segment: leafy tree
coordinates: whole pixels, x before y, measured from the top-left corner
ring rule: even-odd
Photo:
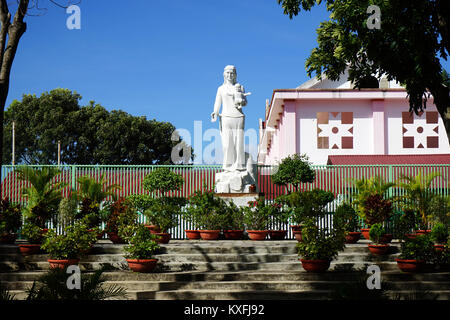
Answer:
[[[315,178],[315,173],[310,164],[306,155],[302,155],[294,154],[294,155],[284,158],[278,166],[278,170],[271,176],[273,182],[277,185],[287,186],[291,183],[294,187],[295,191],[297,191],[300,183],[313,182]]]
[[[154,120],[148,120],[144,117],[137,117],[120,110],[107,111],[104,107],[92,101],[86,106],[80,106],[79,102],[82,97],[78,93],[59,88],[42,94],[39,98],[34,95],[24,95],[21,101],[15,100],[5,112],[3,144],[3,163],[10,163],[11,157],[12,122],[15,121],[15,149],[17,162],[29,164],[53,164],[57,162],[58,142],[61,141],[61,163],[76,164],[171,164],[171,150],[177,142],[171,140],[172,134],[175,130],[174,126],[167,122],[161,122]]]
[[[418,113],[426,108],[428,93],[433,95],[435,104],[445,125],[448,138],[450,139],[450,91],[448,76],[441,64],[440,57],[446,61],[450,46],[450,2],[445,0],[382,0],[276,0],[291,19],[302,10],[309,11],[314,6],[325,2],[330,15],[330,20],[321,23],[317,31],[318,46],[314,48],[306,62],[306,69],[310,77],[314,72],[319,79],[324,75],[331,80],[338,80],[348,67],[349,78],[357,88],[365,88],[375,74],[380,77],[384,73],[389,80],[396,80],[404,85],[409,96],[410,111]],[[370,29],[367,24],[370,14],[366,11],[370,5],[376,5],[380,8],[381,24],[379,29]]]

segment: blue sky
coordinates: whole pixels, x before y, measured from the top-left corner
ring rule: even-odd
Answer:
[[[121,109],[133,115],[171,122],[175,127],[187,129],[193,133],[194,121],[202,121],[202,129],[217,128],[219,124],[210,122],[217,87],[223,83],[222,71],[225,65],[232,64],[237,67],[238,81],[251,93],[246,110],[246,128],[258,129],[258,118],[264,118],[265,99],[270,99],[274,88],[294,88],[308,79],[304,67],[305,60],[316,44],[316,29],[329,15],[322,5],[291,20],[285,15],[276,0],[232,0],[224,1],[202,0],[138,0],[122,1],[100,0],[83,0],[78,4],[81,10],[81,30],[69,30],[66,26],[66,20],[70,15],[47,0],[41,0],[41,6],[47,10],[31,12],[42,15],[27,17],[28,29],[21,41],[13,67],[7,107],[15,99],[21,99],[23,93],[39,94],[59,87],[74,90],[83,96],[82,106],[93,100],[110,110]],[[57,0],[65,5],[68,0]]]

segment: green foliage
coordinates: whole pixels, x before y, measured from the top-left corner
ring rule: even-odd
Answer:
[[[22,195],[27,199],[27,205],[25,209],[25,218],[30,222],[44,228],[46,223],[51,220],[56,220],[59,203],[62,197],[61,195],[61,191],[67,184],[64,182],[55,182],[55,177],[61,173],[59,169],[52,167],[44,167],[40,169],[36,169],[24,166],[16,169],[19,180],[25,181],[30,185],[21,190]]]
[[[44,229],[26,219],[22,228],[22,235],[27,239],[29,243],[34,244],[41,244],[44,238]]]
[[[443,196],[435,195],[430,201],[429,205],[428,210],[431,216],[431,220],[436,223],[441,223],[447,226],[450,226],[450,196]]]
[[[136,223],[138,218],[138,214],[134,208],[129,201],[125,198],[120,198],[115,201],[108,203],[105,207],[106,223],[106,227],[105,231],[112,233],[118,233],[120,228],[127,225],[132,225]]]
[[[439,58],[446,59],[450,50],[448,2],[444,1],[430,1],[426,0],[410,1],[386,0],[387,1],[335,0],[320,1],[312,0],[277,0],[287,15],[291,18],[303,10],[307,11],[317,4],[324,2],[330,14],[329,20],[322,22],[317,30],[317,47],[313,49],[305,64],[309,76],[315,75],[319,78],[326,77],[331,80],[338,80],[348,69],[349,79],[358,88],[367,87],[367,80],[376,76],[386,75],[388,80],[396,80],[405,86],[408,94],[410,110],[416,113],[425,110],[429,91],[433,96],[436,106],[444,122],[448,136],[450,128],[449,119],[446,114],[449,103],[449,92],[448,79],[443,79],[443,67]],[[366,9],[373,4],[378,5],[381,13],[381,24],[379,29],[370,29],[367,24],[369,16]]]
[[[276,173],[271,176],[273,183],[284,186],[293,185],[296,192],[300,184],[309,182],[310,183],[314,181],[315,177],[315,173],[310,164],[306,155],[301,155],[295,154],[288,157],[284,158],[281,162],[277,167]]]
[[[260,196],[254,201],[249,201],[247,207],[243,207],[244,221],[247,230],[268,230],[271,215],[276,214],[279,208],[270,204],[266,203],[264,196]]]
[[[351,204],[345,202],[341,204],[337,207],[333,217],[333,223],[340,223],[346,232],[356,232],[359,228],[359,222],[358,217],[355,210]]]
[[[313,218],[309,218],[304,221],[304,226],[302,229],[302,241],[297,244],[297,250],[299,255],[305,259],[312,260],[332,260],[337,256],[338,252],[344,249],[345,245],[345,232],[339,224],[335,224],[329,232],[326,230],[320,230],[316,225]]]
[[[326,212],[325,207],[326,209],[327,204],[333,201],[334,197],[333,193],[319,189],[314,189],[309,191],[299,191],[291,193],[287,197],[289,205],[292,209],[292,222],[296,224],[300,224],[306,219],[312,217],[318,217],[323,216]]]
[[[123,248],[127,253],[127,258],[132,259],[151,259],[156,252],[161,248],[155,241],[156,236],[151,233],[149,229],[144,226],[140,224],[135,224],[131,225],[126,225],[122,226],[118,234],[125,239],[129,244]]]
[[[34,282],[31,288],[27,290],[28,294],[27,301],[43,301],[48,300],[52,301],[61,300],[95,300],[118,299],[127,299],[127,294],[125,289],[114,284],[110,285],[105,284],[106,279],[103,275],[104,269],[100,269],[91,274],[81,274],[81,289],[69,289],[66,283],[69,274],[67,274],[65,269],[55,268],[57,269],[51,269],[39,278],[39,280]]]
[[[97,232],[93,231],[90,231],[87,225],[81,222],[77,222],[70,226],[66,227],[64,234],[57,234],[55,230],[51,229],[46,233],[44,242],[41,247],[44,250],[48,253],[51,259],[63,260],[66,259],[78,259],[82,253],[90,249],[93,244],[97,241]]]
[[[128,196],[127,199],[130,203],[138,212],[142,213],[148,209],[150,209],[155,201],[158,201],[150,195],[146,194],[134,194]]]
[[[433,258],[434,254],[434,248],[433,243],[429,235],[419,235],[414,238],[408,238],[404,240],[401,244],[401,250],[400,259],[404,259],[421,260],[429,261]]]
[[[216,196],[214,192],[205,189],[196,191],[193,195],[190,196],[186,210],[187,212],[185,216],[195,222],[199,229],[208,230],[218,230],[223,228],[227,219],[227,205],[224,200]]]
[[[178,214],[181,213],[181,209],[186,203],[186,199],[182,197],[162,197],[155,199],[152,203],[150,207],[142,213],[147,217],[149,223],[158,226],[163,232],[167,232],[169,229],[174,227],[178,225]]]
[[[233,201],[228,201],[230,202],[226,202],[225,215],[226,215],[224,224],[223,225],[223,229],[226,230],[244,230],[245,228],[244,213],[244,209],[243,207],[239,207],[235,205]]]
[[[380,244],[383,237],[386,233],[386,231],[382,224],[380,223],[376,223],[372,225],[369,232],[370,240],[371,240],[376,244]]]
[[[398,222],[396,225],[398,232],[399,233],[401,238],[404,238],[406,234],[407,234],[413,230],[416,230],[418,226],[417,222],[417,218],[413,210],[407,209],[405,209]]]
[[[10,202],[8,198],[3,198],[0,203],[0,235],[5,234],[9,234],[16,233],[22,225],[21,216],[22,218],[20,204],[15,204]]]
[[[441,244],[446,243],[448,238],[449,238],[449,227],[448,227],[442,223],[436,223],[431,230],[431,237],[434,242]]]
[[[100,205],[110,196],[114,201],[116,198],[115,191],[121,189],[121,186],[117,184],[106,185],[105,175],[104,172],[101,176],[99,182],[95,177],[85,176],[78,178],[79,187],[77,196],[79,200],[80,208],[76,216],[77,219],[86,219],[87,223],[90,228],[98,227],[101,223],[104,217],[105,213],[100,209]]]
[[[64,227],[69,225],[75,221],[77,214],[78,206],[76,197],[70,196],[71,197],[66,197],[62,198],[59,204],[57,218],[58,224]]]
[[[6,289],[4,285],[0,282],[0,301],[11,301],[15,300],[15,294],[10,293],[9,290]]]
[[[16,144],[15,149],[17,163],[36,164],[56,164],[58,153],[57,141],[61,140],[61,162],[69,164],[113,164],[117,165],[158,164],[170,164],[172,148],[180,142],[170,140],[176,128],[170,122],[161,122],[141,116],[133,116],[121,110],[114,110],[110,112],[104,107],[91,100],[87,106],[80,106],[79,101],[83,98],[77,93],[67,89],[56,89],[49,92],[44,92],[39,96],[24,94],[21,101],[14,100],[5,112],[5,116],[3,132],[3,164],[11,164],[11,133],[12,121],[15,121]]]
[[[429,209],[432,200],[435,196],[431,191],[430,187],[434,179],[440,176],[440,172],[433,172],[425,175],[421,171],[419,174],[413,177],[409,176],[402,176],[400,180],[399,185],[406,193],[400,198],[403,208],[414,211],[421,220],[421,228],[426,229],[432,214]]]
[[[150,173],[144,178],[143,185],[144,189],[150,192],[160,191],[164,196],[165,193],[171,190],[179,190],[183,187],[184,180],[182,176],[173,172],[167,167],[159,167],[154,170]]]

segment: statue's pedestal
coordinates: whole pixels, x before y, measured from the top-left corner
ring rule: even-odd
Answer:
[[[252,188],[256,188],[256,184],[255,177],[254,173],[248,170],[241,171],[229,171],[221,172],[216,174],[215,185],[216,183],[215,192],[218,193],[250,193],[253,191]]]
[[[217,193],[216,195],[226,201],[230,201],[234,202],[235,205],[239,207],[244,206],[248,206],[248,202],[256,200],[260,194],[255,192],[256,193]]]

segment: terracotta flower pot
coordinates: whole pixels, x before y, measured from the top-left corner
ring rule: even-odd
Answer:
[[[415,239],[417,236],[417,234],[405,234],[405,237],[409,239]]]
[[[200,230],[200,236],[202,240],[216,240],[219,238],[220,234],[220,230]]]
[[[370,252],[376,255],[383,255],[387,253],[389,249],[389,244],[368,244],[368,245]]]
[[[357,242],[360,238],[361,236],[361,232],[349,232],[345,237],[346,239],[346,243],[349,244],[353,244]]]
[[[366,240],[370,240],[370,234],[369,236],[370,228],[361,228],[361,232],[363,236]]]
[[[117,233],[113,232],[109,232],[107,233],[110,240],[115,244],[125,244],[126,242],[125,240],[119,237]]]
[[[144,225],[145,227],[149,229],[151,233],[155,234],[157,233],[161,233],[161,230],[159,226],[153,225]]]
[[[65,259],[61,260],[55,259],[48,259],[49,265],[50,265],[50,269],[58,269],[56,268],[64,269],[71,265],[78,265],[79,261],[79,259]]]
[[[434,244],[435,251],[438,252],[443,252],[445,247],[445,244]]]
[[[302,262],[302,267],[308,272],[324,272],[329,269],[331,261],[329,260],[316,260],[298,259]]]
[[[155,233],[153,234],[159,237],[159,238],[155,240],[156,242],[161,244],[165,244],[169,243],[169,242],[171,238],[171,234],[169,233]]]
[[[195,240],[200,239],[200,232],[197,230],[184,230],[188,239],[191,240]]]
[[[36,254],[40,252],[41,244],[20,244],[19,247],[20,252],[24,255],[27,255]]]
[[[131,270],[135,272],[146,273],[150,272],[154,270],[157,264],[158,259],[126,259],[127,262],[130,269]]]
[[[17,236],[17,234],[13,233],[9,234],[4,234],[0,235],[0,243],[3,244],[14,244],[16,240]]]
[[[269,231],[267,230],[247,230],[247,234],[248,234],[250,240],[257,241],[261,241],[265,239],[269,233]]]
[[[293,232],[294,231],[301,231],[301,230],[303,226],[301,225],[292,225],[290,226]]]
[[[239,240],[243,238],[243,236],[244,230],[224,230],[224,236],[226,240]]]
[[[431,230],[416,230],[416,234],[421,235],[425,235],[431,232]]]
[[[302,231],[300,230],[294,230],[293,233],[294,236],[297,241],[300,242],[302,241]]]
[[[285,230],[270,230],[269,232],[269,236],[271,240],[282,240],[286,237],[287,231]]]
[[[398,259],[396,259],[397,264],[400,270],[404,272],[418,272],[424,267],[425,263],[425,261],[421,260]]]

